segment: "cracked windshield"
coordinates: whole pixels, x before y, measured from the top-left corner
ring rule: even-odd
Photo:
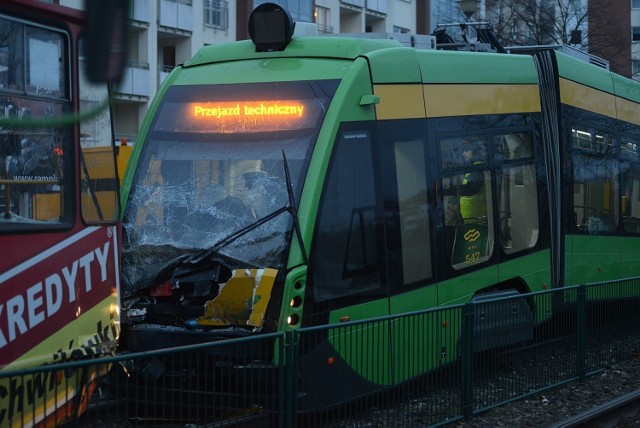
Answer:
[[[296,202],[313,145],[335,84],[331,82],[289,82],[248,85],[210,85],[194,87],[171,88],[165,96],[143,149],[127,202],[124,221],[124,248],[123,269],[125,288],[132,291],[143,286],[145,276],[180,256],[214,248],[216,253],[241,263],[238,267],[280,267],[285,261],[293,223],[291,214],[283,209],[289,205],[290,195]],[[291,196],[287,184],[287,170],[290,178]]]

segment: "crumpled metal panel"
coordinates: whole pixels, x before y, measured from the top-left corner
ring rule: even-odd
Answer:
[[[216,298],[206,303],[204,315],[197,319],[199,325],[215,326],[238,325],[247,325],[260,328],[264,319],[265,312],[270,298],[277,271],[273,269],[239,269],[234,271],[232,276],[227,283],[221,285],[219,293]]]

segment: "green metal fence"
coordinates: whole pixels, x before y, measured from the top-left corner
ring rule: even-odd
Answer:
[[[288,427],[423,426],[447,425],[492,408],[595,374],[640,352],[640,278],[579,286],[523,295],[505,292],[477,298],[467,304],[341,324],[304,328],[294,331],[132,354],[124,354],[98,360],[78,361],[26,370],[0,373],[0,426],[26,426],[46,420],[51,427],[62,423],[69,416],[71,426],[263,426]],[[84,412],[75,418],[78,407]]]

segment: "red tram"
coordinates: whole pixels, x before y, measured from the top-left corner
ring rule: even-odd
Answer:
[[[118,273],[119,269],[119,189],[109,97],[108,84],[89,78],[84,71],[88,66],[86,51],[98,47],[85,30],[85,12],[36,0],[3,0],[0,4],[0,247],[3,253],[0,259],[0,426],[56,425],[81,413],[101,375],[94,369],[74,369],[40,374],[31,378],[1,377],[15,370],[72,360],[97,357],[114,352],[119,331]],[[105,7],[108,3],[95,0],[94,7]]]

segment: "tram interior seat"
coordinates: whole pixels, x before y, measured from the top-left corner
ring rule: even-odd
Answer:
[[[640,218],[631,216],[625,216],[623,219],[624,229],[625,231],[635,233],[640,233]]]
[[[597,234],[605,232],[609,232],[615,229],[611,217],[609,213],[602,212],[600,215],[595,215],[587,216],[583,217],[581,223],[577,225],[578,230],[588,234]],[[576,218],[575,213],[574,214],[574,218]]]

